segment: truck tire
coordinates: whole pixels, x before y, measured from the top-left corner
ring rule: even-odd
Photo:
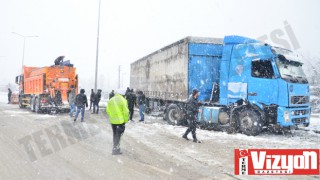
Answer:
[[[251,109],[243,109],[243,110],[239,112],[239,119],[240,131],[245,134],[249,136],[255,136],[259,134],[262,130],[262,121],[258,113],[255,111]]]
[[[168,121],[169,124],[174,125],[181,125],[183,123],[182,118],[181,111],[179,107],[175,104],[170,104],[172,105],[169,105],[166,111],[166,116],[165,116],[167,121]]]
[[[40,98],[36,97],[34,101],[34,105],[35,109],[34,107],[36,113],[40,113],[41,112],[40,107]]]
[[[23,102],[22,97],[19,97],[19,108],[25,108],[27,106],[23,105]]]
[[[148,107],[145,108],[145,113],[148,114],[152,113],[151,112],[151,109]]]

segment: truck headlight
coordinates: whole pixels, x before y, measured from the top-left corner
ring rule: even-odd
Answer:
[[[290,122],[290,118],[289,111],[287,110],[285,111],[284,112],[284,118],[285,122]]]

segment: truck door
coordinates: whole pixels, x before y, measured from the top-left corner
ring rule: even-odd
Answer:
[[[251,76],[248,80],[248,100],[251,101],[256,101],[260,103],[263,103],[267,105],[273,104],[277,104],[278,96],[278,82],[276,78],[275,77],[273,68],[270,60],[269,59],[265,60],[257,59],[259,60],[252,60],[251,65]]]
[[[210,99],[212,91],[213,83],[218,82],[219,74],[219,70],[220,58],[218,57],[208,56],[192,55],[189,59],[189,75],[188,79],[189,83],[189,92],[192,92],[192,89],[195,88],[199,89],[201,95],[200,95],[198,99],[199,101],[208,102]]]

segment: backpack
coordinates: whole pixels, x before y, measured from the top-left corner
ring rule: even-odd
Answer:
[[[82,94],[78,94],[76,97],[76,105],[80,105],[78,106],[83,105],[84,105],[85,101],[84,96]]]

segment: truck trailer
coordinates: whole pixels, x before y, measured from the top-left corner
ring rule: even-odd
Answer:
[[[76,74],[76,70],[70,62],[71,61],[66,61],[58,65],[55,65],[43,67],[31,67],[23,66],[23,74],[16,77],[16,82],[19,86],[19,107],[24,108],[29,107],[31,111],[39,113],[41,112],[54,113],[58,112],[69,111],[70,107],[68,101],[68,96],[72,89],[75,89],[76,95],[78,92],[78,75]]]
[[[172,124],[179,125],[185,123],[185,114],[186,102],[193,89],[198,89],[200,93],[198,98],[200,110],[197,117],[197,121],[201,127],[210,129],[225,130],[229,132],[239,132],[249,135],[258,135],[265,127],[284,128],[292,128],[298,125],[308,126],[310,121],[309,84],[303,71],[300,57],[290,50],[272,46],[247,37],[237,36],[226,36],[222,38],[187,37],[150,54],[132,63],[131,67],[130,86],[138,91],[143,91],[147,98],[146,111],[163,111],[165,120]]]

